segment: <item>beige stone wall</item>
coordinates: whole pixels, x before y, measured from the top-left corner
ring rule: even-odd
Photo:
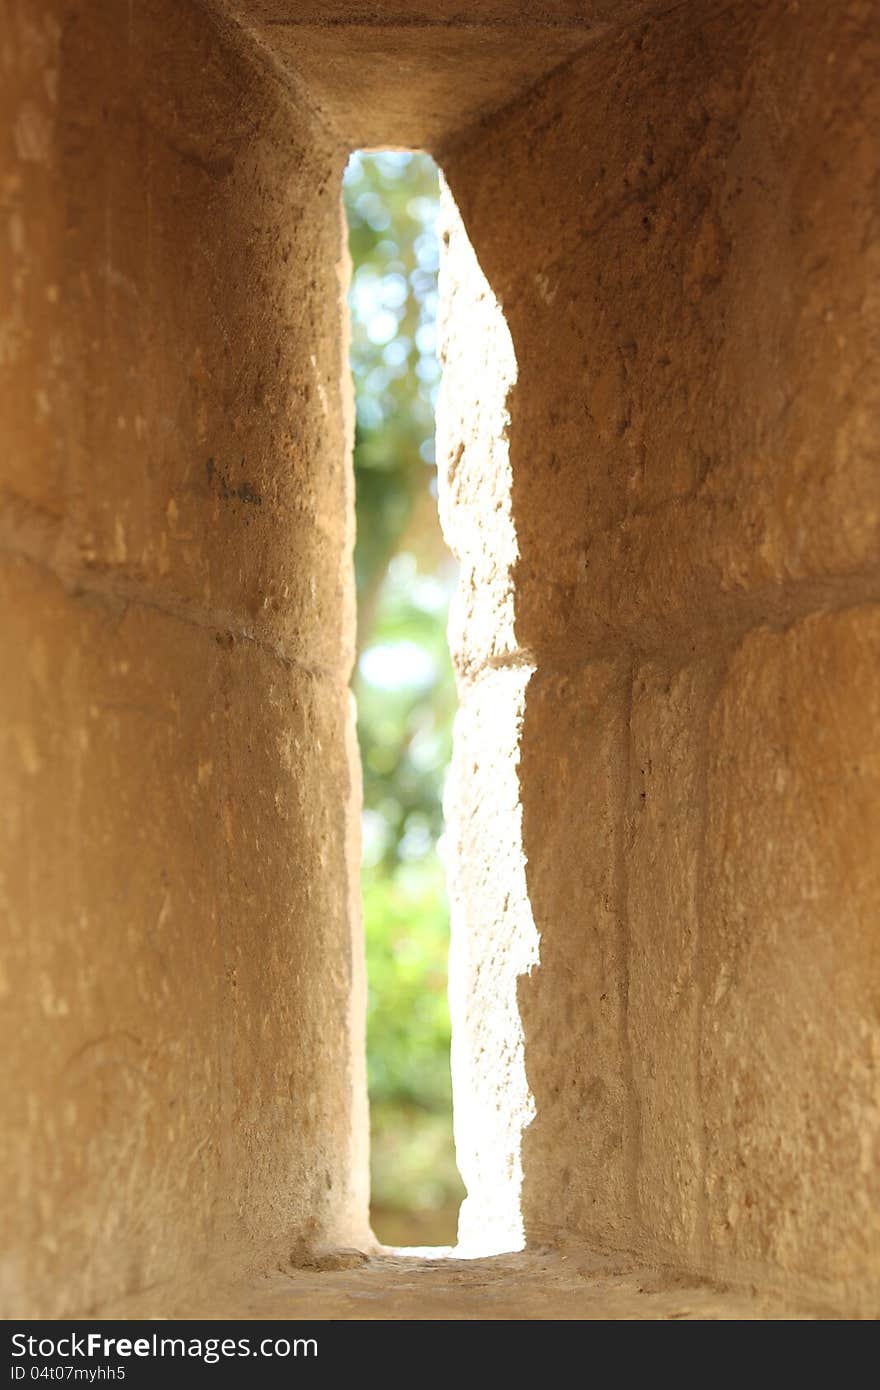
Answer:
[[[461,1230],[471,1248],[573,1242],[870,1313],[880,1281],[879,1165],[880,489],[877,454],[880,21],[875,0],[814,3],[478,0],[466,19],[450,4],[372,6],[281,0],[0,1],[0,807],[1,1309],[7,1316],[90,1312],[210,1268],[279,1265],[323,1245],[368,1242],[357,836],[358,787],[348,684],[352,652],[350,427],[341,302],[340,176],[349,143],[428,143],[448,174],[442,514],[464,576],[451,629],[462,689],[450,807],[457,1145],[469,1193]]]
[[[130,6],[77,0],[4,0],[0,10],[0,417],[0,586],[2,590],[0,896],[4,941],[2,978],[2,1308],[5,1316],[82,1312],[218,1257],[235,1262],[366,1235],[366,1186],[356,822],[359,779],[351,748],[351,498],[340,281],[342,153],[258,56],[224,41],[200,6],[155,0]]]
[[[455,876],[455,991],[459,1028],[459,1070],[477,1103],[467,1113],[465,1236],[476,1239],[480,1209],[491,1209],[498,1234],[616,1246],[734,1280],[760,1280],[853,1308],[874,1309],[880,1275],[878,1172],[880,751],[877,700],[880,546],[877,163],[880,146],[878,7],[857,0],[843,5],[688,5],[599,42],[490,122],[480,122],[444,150],[443,165],[456,203],[444,273],[449,292],[495,297],[509,340],[494,368],[486,333],[447,312],[445,437],[448,536],[464,558],[463,612],[454,632],[464,713],[450,810],[462,859]],[[501,742],[519,788],[475,750]],[[498,419],[506,409],[501,469],[481,421]]]

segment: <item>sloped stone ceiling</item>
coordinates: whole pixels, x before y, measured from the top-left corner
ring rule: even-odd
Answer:
[[[399,0],[389,4],[346,3],[336,4],[298,3],[294,0],[211,0],[230,22],[244,27],[299,95],[350,146],[404,145],[437,151],[458,133],[513,100],[615,26],[629,25],[671,7],[653,0],[564,0],[542,5],[496,0],[412,5]],[[696,0],[695,11],[707,7]]]

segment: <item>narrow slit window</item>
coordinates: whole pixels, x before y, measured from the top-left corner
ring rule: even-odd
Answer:
[[[438,169],[427,154],[388,152],[354,153],[345,172],[344,193],[351,253],[352,367],[357,405],[355,455],[357,537],[355,555],[358,604],[358,655],[354,681],[364,782],[362,886],[367,956],[368,1002],[367,1051],[371,1122],[371,1212],[374,1231],[382,1243],[395,1246],[453,1245],[462,1190],[453,1147],[447,971],[449,913],[444,879],[442,793],[451,750],[455,687],[446,636],[447,612],[457,572],[439,527],[434,449],[434,410],[439,371],[436,349]]]

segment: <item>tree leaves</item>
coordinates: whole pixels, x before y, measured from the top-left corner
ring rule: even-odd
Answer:
[[[437,844],[443,832],[442,787],[450,752],[456,693],[444,628],[456,569],[444,546],[437,516],[433,409],[439,371],[435,355],[438,173],[429,156],[390,153],[352,155],[343,185],[353,263],[351,360],[358,402],[355,450],[359,664],[354,681],[364,782],[364,865],[362,878],[368,971],[368,1067],[373,1129],[382,1140],[373,1147],[373,1187],[385,1203],[446,1205],[462,1196],[452,1146],[449,1059],[450,1031],[447,998],[448,908]]]

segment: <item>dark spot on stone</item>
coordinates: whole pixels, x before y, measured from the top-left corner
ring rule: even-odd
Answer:
[[[206,473],[209,486],[214,486],[223,501],[238,501],[247,505],[262,506],[262,496],[245,480],[236,487],[231,486],[225,473],[216,463],[212,456],[206,461]],[[242,457],[240,461],[240,467],[244,468],[246,458]]]

